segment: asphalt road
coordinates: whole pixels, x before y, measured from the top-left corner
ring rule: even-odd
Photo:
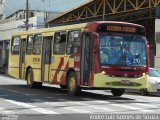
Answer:
[[[144,115],[151,114],[159,114],[160,108],[160,95],[156,95],[142,96],[140,94],[133,92],[126,92],[123,96],[119,97],[115,97],[111,95],[110,91],[94,90],[88,90],[82,91],[82,95],[73,97],[67,93],[67,90],[63,90],[58,87],[60,86],[44,85],[42,89],[31,89],[26,87],[26,81],[22,80],[19,80],[2,75],[0,75],[0,120],[58,120],[93,120],[111,119],[115,119],[113,115],[115,114],[117,120],[117,115],[126,114],[130,115],[131,114],[135,116],[129,116],[133,118],[139,115],[137,119],[141,119],[145,117]],[[125,116],[118,116],[121,120]],[[160,115],[157,116],[159,120],[160,119]]]

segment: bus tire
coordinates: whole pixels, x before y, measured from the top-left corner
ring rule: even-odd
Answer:
[[[41,88],[42,86],[42,82],[36,82],[34,81],[33,70],[31,69],[29,69],[27,73],[26,79],[27,81],[27,86],[30,88]]]
[[[122,96],[124,94],[125,90],[126,89],[111,89],[111,94],[112,92],[113,96]]]
[[[141,89],[140,92],[140,94],[144,96],[148,95],[148,93],[147,89]]]
[[[77,85],[77,76],[75,72],[71,72],[68,77],[67,80],[67,86],[68,92],[71,96],[75,96],[80,94],[81,90],[82,89],[78,86]]]

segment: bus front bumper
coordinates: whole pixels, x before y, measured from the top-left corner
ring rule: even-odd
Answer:
[[[107,75],[105,75],[102,73],[97,73],[99,74],[95,74],[94,78],[93,87],[99,88],[103,87],[101,88],[117,88],[132,89],[136,89],[138,90],[147,88],[148,80],[149,76],[147,75],[142,76],[142,77],[137,78],[121,77],[111,77]]]

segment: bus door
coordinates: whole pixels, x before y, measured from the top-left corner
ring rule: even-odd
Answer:
[[[19,78],[24,78],[24,77],[25,63],[24,65],[25,61],[25,50],[26,46],[25,48],[26,44],[26,39],[21,39],[21,42],[20,45],[21,43],[20,47],[21,45],[20,50],[20,55],[19,68]]]
[[[82,38],[82,44],[81,59],[81,68],[80,75],[81,81],[81,85],[89,86],[90,80],[90,75],[92,67],[92,59],[93,55],[92,52],[93,54],[92,50],[93,52],[92,48],[93,44],[92,38],[92,34],[90,33],[83,33]]]
[[[42,77],[41,80],[47,82],[49,82],[49,78],[50,74],[49,75],[50,71],[51,59],[52,47],[51,46],[53,37],[51,36],[46,36],[48,37],[43,37],[43,41],[42,52],[42,68],[41,72],[43,73],[41,73]]]

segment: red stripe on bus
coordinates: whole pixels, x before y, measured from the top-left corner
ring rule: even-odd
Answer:
[[[64,63],[64,57],[61,57],[60,60],[60,62],[57,69],[52,81],[57,80],[57,76],[62,67]]]

